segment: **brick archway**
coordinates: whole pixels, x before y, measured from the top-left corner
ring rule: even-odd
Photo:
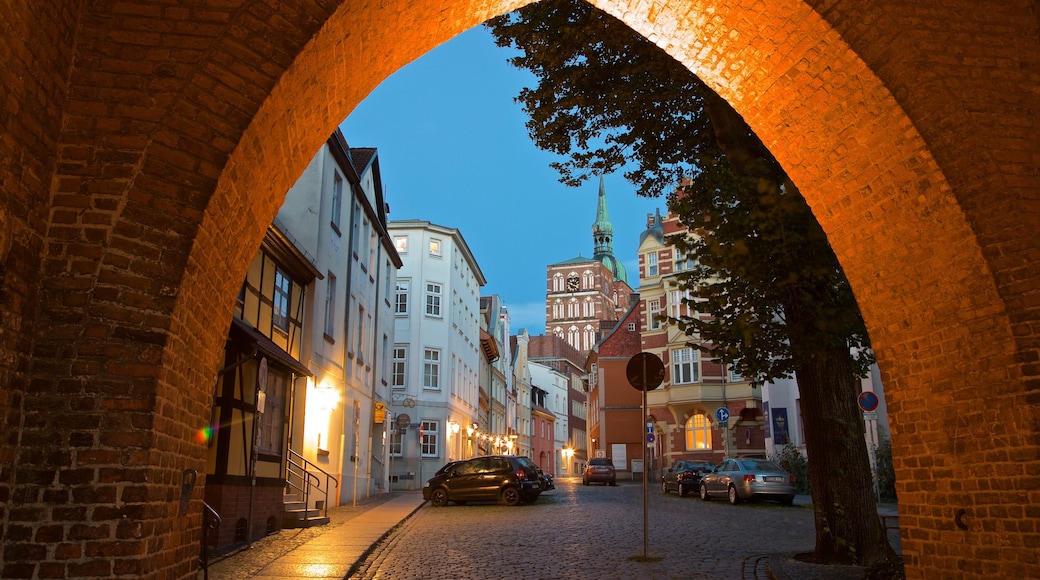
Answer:
[[[201,510],[178,511],[182,469],[202,468],[191,434],[206,421],[225,325],[244,269],[288,187],[333,128],[379,81],[453,35],[525,1],[393,1],[298,7],[247,0],[208,9],[131,3],[43,1],[0,9],[0,172],[5,198],[0,201],[0,381],[5,424],[0,491],[4,503],[3,575],[190,577],[196,552]],[[980,14],[974,4],[945,2],[748,0],[595,1],[668,50],[736,107],[798,182],[825,229],[855,289],[877,349],[892,417],[904,547],[909,575],[1039,576],[1040,516],[1025,507],[1037,504],[1038,436],[1038,208],[1040,46],[1035,8],[1028,0],[1009,1]],[[968,530],[957,528],[953,515],[962,508]]]

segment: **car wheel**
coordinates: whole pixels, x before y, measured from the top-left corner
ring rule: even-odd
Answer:
[[[793,504],[794,497],[792,496],[788,496],[790,497],[785,497],[781,500],[781,504],[785,506],[792,506]]]
[[[610,480],[609,483],[610,486],[616,486],[616,480]]]
[[[687,496],[689,492],[688,490],[682,482],[681,481],[678,485],[678,492],[681,497],[685,497]]]
[[[502,490],[501,495],[501,499],[502,503],[508,506],[514,506],[518,504],[521,498],[519,490],[515,487],[509,486]]]
[[[731,505],[735,505],[739,503],[740,499],[737,493],[736,486],[730,485],[728,489],[728,500]]]
[[[431,502],[433,506],[438,507],[442,507],[446,506],[449,500],[447,491],[443,488],[439,488],[434,490],[431,494]]]
[[[704,501],[709,501],[710,497],[705,483],[702,482],[700,488],[699,492],[700,498]]]

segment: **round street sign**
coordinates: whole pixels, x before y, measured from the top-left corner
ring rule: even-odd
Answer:
[[[410,417],[407,413],[403,413],[397,416],[398,427],[404,428],[408,427],[411,421]]]
[[[716,409],[715,415],[718,421],[723,423],[727,421],[730,417],[730,413],[726,407],[720,407]]]
[[[868,412],[876,411],[879,405],[879,397],[874,392],[868,391],[863,391],[858,397],[858,404],[863,411]]]
[[[665,369],[664,364],[659,357],[652,353],[641,352],[630,359],[626,367],[626,375],[629,382],[636,390],[645,391],[652,390],[660,386],[664,379]]]

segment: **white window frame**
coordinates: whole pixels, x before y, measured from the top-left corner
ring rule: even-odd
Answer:
[[[685,431],[685,445],[687,451],[704,450],[708,450],[712,449],[712,440],[711,423],[706,415],[698,413],[688,418],[684,425]]]
[[[342,199],[343,195],[343,180],[338,171],[333,170],[333,186],[331,208],[331,224],[338,234],[341,228]]]
[[[431,238],[429,241],[429,254],[432,256],[436,256],[438,257],[442,255],[442,247],[441,240],[437,238]]]
[[[335,334],[336,314],[335,310],[336,298],[336,277],[332,272],[328,272],[326,282],[325,312],[324,333],[327,338],[334,340]]]
[[[390,436],[388,442],[388,454],[394,457],[401,457],[403,453],[403,443],[404,437],[396,426],[390,430]]]
[[[408,236],[394,236],[394,243],[395,247],[399,254],[407,253],[408,247]]]
[[[694,384],[699,382],[699,367],[698,362],[699,358],[697,349],[692,347],[671,350],[669,354],[672,363],[671,384],[675,385],[688,384]]]
[[[292,288],[293,284],[292,280],[281,267],[275,266],[274,286],[272,294],[272,324],[283,331],[288,331],[290,314]]]
[[[658,276],[659,269],[658,264],[658,256],[656,252],[651,252],[646,255],[647,259],[647,277],[654,277]]]
[[[420,440],[420,446],[421,456],[425,458],[432,457],[438,457],[439,429],[439,421],[433,420],[421,420],[421,430],[422,434]]]
[[[662,321],[659,317],[661,313],[661,305],[660,300],[653,300],[647,302],[648,310],[648,324],[647,328],[651,331],[655,331],[660,329],[662,325]]]
[[[427,282],[425,294],[425,315],[440,318],[442,317],[442,299],[443,287],[441,284],[433,282]]]
[[[396,284],[394,310],[395,316],[408,316],[409,312],[409,303],[410,281],[411,280],[406,279],[402,280],[397,280]]]
[[[423,355],[423,388],[427,390],[440,390],[440,374],[441,350],[434,348],[425,348]]]
[[[397,389],[404,389],[407,385],[407,370],[408,348],[408,344],[395,344],[393,348],[392,359],[391,382],[392,388]]]

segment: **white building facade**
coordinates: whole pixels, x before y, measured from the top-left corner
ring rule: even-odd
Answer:
[[[480,326],[480,290],[487,282],[459,230],[417,220],[389,222],[389,235],[403,263],[394,286],[394,339],[389,359],[392,421],[389,435],[389,478],[393,489],[416,490],[446,462],[471,457],[474,453],[468,427],[479,420]]]
[[[388,356],[393,340],[392,294],[400,259],[386,230],[386,210],[376,149],[351,149],[338,130],[326,142],[288,193],[274,222],[309,259],[321,276],[309,287],[304,316],[310,321],[303,339],[301,361],[313,374],[302,388],[294,390],[293,417],[287,478],[293,480],[294,462],[313,473],[316,467],[334,477],[339,491],[326,498],[330,505],[344,504],[386,491],[385,409],[389,400]]]
[[[553,434],[554,444],[553,448],[554,466],[553,474],[569,474],[569,459],[564,456],[564,449],[569,448],[568,401],[569,377],[549,366],[528,360],[533,385],[548,392],[545,399],[545,407],[556,416]]]

